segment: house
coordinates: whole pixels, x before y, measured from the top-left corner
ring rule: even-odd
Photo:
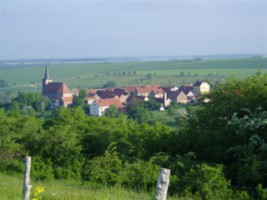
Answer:
[[[54,82],[50,79],[49,74],[48,67],[46,67],[45,73],[42,84],[42,95],[47,97],[51,100],[52,104],[53,107],[64,106],[66,107],[72,104],[73,97],[73,93],[70,90],[65,83],[61,82]]]
[[[152,89],[148,86],[138,86],[138,88],[137,86],[135,90],[137,95],[138,96],[144,96],[145,97],[149,96]]]
[[[105,111],[109,108],[110,105],[114,105],[119,110],[123,110],[124,108],[123,104],[119,101],[121,100],[117,98],[117,99],[112,98],[110,99],[98,99],[93,102],[90,107],[90,115],[95,116],[100,116],[104,115]]]
[[[163,98],[164,96],[164,90],[160,87],[152,87],[152,89],[150,93],[150,96],[154,98]]]
[[[129,86],[125,87],[126,90],[127,91],[132,95],[132,94],[136,94],[136,86]]]
[[[87,100],[88,104],[91,104],[94,100],[99,99],[112,99],[112,98],[116,99],[120,99],[121,103],[125,103],[127,98],[131,95],[130,94],[126,89],[122,88],[106,88],[104,89],[88,89],[87,92]]]
[[[187,97],[188,102],[190,101],[194,101],[196,97],[194,89],[195,88],[191,85],[184,85],[180,87],[179,90],[180,91],[182,91]]]
[[[179,93],[177,97],[177,103],[181,103],[184,104],[188,103],[189,100],[187,95],[182,91],[179,91]]]
[[[90,94],[86,97],[85,101],[87,105],[91,105],[94,101],[100,99],[100,97],[96,94]]]
[[[172,101],[179,103],[183,103],[182,104],[188,103],[188,97],[182,90],[178,90],[176,91],[171,91],[167,93],[167,97]]]
[[[162,90],[167,93],[171,91],[177,91],[179,88],[175,86],[165,86],[160,88],[164,89]]]
[[[130,95],[130,93],[124,88],[114,88],[113,91],[114,94],[120,99],[121,103],[125,104],[127,99]]]
[[[151,96],[155,98],[163,98],[164,94],[164,90],[159,86],[155,85],[148,85],[146,86],[130,86],[126,87],[126,89],[129,93],[134,94],[137,96],[143,96],[148,97],[146,96]]]
[[[207,82],[203,81],[198,81],[193,84],[194,90],[196,94],[205,94],[209,92],[210,90],[210,86]]]
[[[74,88],[70,91],[72,92],[74,96],[79,96],[80,90],[81,89],[75,88]]]

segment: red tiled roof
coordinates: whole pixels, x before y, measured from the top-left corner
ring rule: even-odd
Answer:
[[[70,96],[66,97],[63,97],[61,98],[65,105],[67,102],[67,104],[72,103],[73,97],[74,96]]]
[[[148,93],[148,95],[151,91],[153,89],[149,86],[138,86],[140,87],[136,87],[136,92],[139,93]]]
[[[164,90],[162,88],[158,87],[156,88],[152,88],[152,90],[154,93],[155,94],[164,94]]]
[[[51,82],[47,84],[45,88],[43,93],[46,94],[64,94],[71,93],[71,92],[68,87],[67,87],[65,83],[61,82]]]
[[[98,90],[99,89],[87,89],[87,93],[88,95],[92,94],[96,94]]]
[[[98,99],[94,101],[101,107],[107,107],[111,105],[113,105],[118,108],[122,108],[124,107],[120,101],[120,99],[117,99],[112,98],[108,99]]]
[[[148,93],[148,94],[152,91],[154,91],[155,94],[161,93],[163,94],[164,92],[160,86],[154,85],[148,85],[146,86],[140,86],[136,87],[136,92],[139,93]]]
[[[135,92],[136,90],[136,86],[129,86],[125,88],[128,92]]]

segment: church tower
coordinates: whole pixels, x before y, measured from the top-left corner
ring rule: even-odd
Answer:
[[[49,73],[47,65],[46,66],[45,73],[42,84],[42,93],[45,93],[45,89],[48,83],[51,83],[52,81],[49,77]]]

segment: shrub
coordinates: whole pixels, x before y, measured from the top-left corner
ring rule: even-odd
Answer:
[[[36,179],[45,180],[50,180],[54,178],[53,169],[51,159],[44,159],[38,156],[34,156],[33,158],[32,156],[31,169],[31,175]]]
[[[103,156],[96,157],[90,161],[89,162],[84,168],[83,177],[82,177],[85,182],[99,183],[101,184],[110,185],[114,185],[118,183],[120,183],[121,178],[119,173],[121,172],[122,168],[122,164],[117,152],[115,150],[117,149],[109,147],[105,152]]]
[[[154,188],[156,184],[158,172],[159,170],[159,166],[155,165],[150,161],[146,162],[138,159],[134,163],[130,164],[126,163],[123,173],[122,179],[123,178],[122,185],[135,189],[136,189],[147,190],[145,191],[151,190],[152,186]]]

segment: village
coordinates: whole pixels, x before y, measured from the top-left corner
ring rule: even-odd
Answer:
[[[126,112],[126,106],[134,99],[141,101],[149,101],[150,98],[161,104],[159,111],[163,111],[172,103],[170,102],[175,102],[180,104],[197,103],[201,95],[210,92],[210,85],[205,81],[195,81],[197,82],[186,85],[179,86],[161,86],[157,85],[135,86],[119,87],[121,88],[114,87],[110,87],[98,89],[87,89],[86,92],[85,104],[90,106],[90,115],[95,116],[100,116],[104,115],[107,109],[112,105],[116,107],[120,112]],[[74,96],[79,96],[79,89],[73,88],[75,89],[70,90],[67,85],[63,82],[54,82],[50,77],[49,70],[47,66],[46,67],[44,77],[42,83],[42,95],[48,97],[52,103],[52,107],[57,107],[61,106],[68,107],[72,105]]]

